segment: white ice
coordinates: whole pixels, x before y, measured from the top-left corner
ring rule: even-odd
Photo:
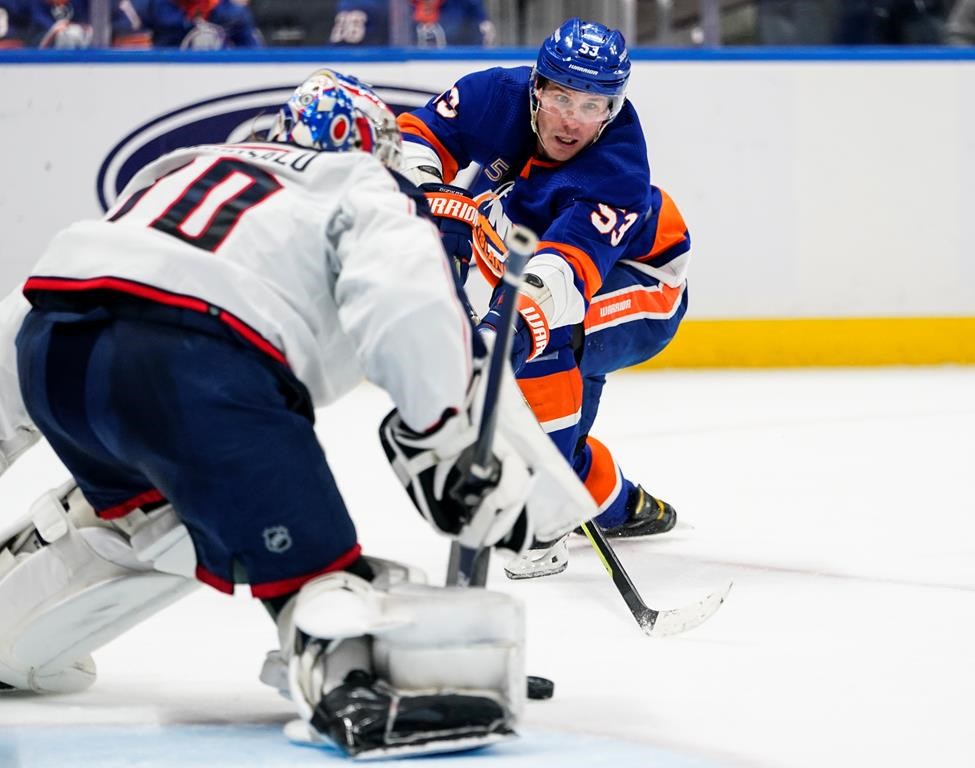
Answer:
[[[975,368],[944,368],[831,371],[650,373],[617,375],[608,382],[595,434],[610,446],[628,474],[679,508],[680,528],[655,540],[620,542],[616,548],[647,602],[657,608],[678,607],[734,579],[729,600],[707,624],[678,637],[652,640],[641,633],[585,540],[572,541],[569,569],[560,576],[527,582],[507,582],[495,561],[489,586],[515,593],[529,605],[529,672],[556,680],[555,698],[529,704],[521,745],[437,762],[438,766],[596,765],[821,768],[825,766],[972,767],[975,755],[969,706],[975,691],[975,401]],[[0,698],[0,767],[335,765],[335,754],[303,750],[268,735],[289,717],[289,704],[255,680],[264,653],[275,643],[271,623],[242,588],[233,600],[204,588],[98,652],[99,682],[85,694],[42,699],[19,695]],[[448,547],[415,515],[382,458],[374,429],[388,405],[384,395],[365,385],[337,406],[320,412],[319,431],[368,553],[417,563],[441,580]],[[1,515],[11,515],[65,475],[43,446],[27,456],[0,480]],[[206,738],[238,724],[235,750]]]

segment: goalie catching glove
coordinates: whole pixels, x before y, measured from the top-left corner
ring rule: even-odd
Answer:
[[[417,433],[404,423],[397,410],[389,413],[380,426],[380,438],[388,460],[419,511],[429,523],[467,548],[476,549],[493,546],[520,553],[532,542],[533,532],[525,505],[532,483],[532,475],[524,462],[500,435],[496,435],[488,478],[475,479],[469,473],[479,429],[471,418],[470,396],[463,412],[446,415],[434,429],[425,433]]]

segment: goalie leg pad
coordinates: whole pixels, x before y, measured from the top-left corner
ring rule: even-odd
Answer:
[[[43,495],[31,508],[31,522],[0,547],[0,681],[12,688],[45,693],[61,693],[82,690],[94,683],[95,669],[89,654],[195,588],[197,582],[182,575],[160,572],[146,553],[158,555],[163,563],[178,570],[184,568],[190,539],[168,506],[146,515],[140,511],[117,522],[100,521],[72,482],[61,488]]]
[[[481,589],[445,588],[403,583],[382,591],[352,574],[336,573],[308,582],[298,595],[293,612],[294,650],[289,667],[290,692],[305,725],[291,725],[286,731],[291,739],[334,742],[352,756],[369,757],[402,755],[423,752],[450,752],[480,746],[511,736],[525,704],[524,617],[522,606],[513,597]]]

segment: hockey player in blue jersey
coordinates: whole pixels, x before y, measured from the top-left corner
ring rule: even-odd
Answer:
[[[472,259],[489,282],[496,284],[504,268],[503,236],[512,223],[525,225],[539,233],[540,244],[528,265],[520,294],[512,363],[523,393],[545,430],[570,461],[602,511],[595,521],[611,536],[642,536],[668,531],[676,524],[676,510],[624,476],[607,448],[590,434],[607,373],[651,359],[670,342],[687,308],[686,271],[691,241],[682,217],[669,196],[652,184],[644,133],[633,105],[625,99],[631,65],[621,32],[576,18],[566,21],[541,46],[535,67],[496,68],[470,74],[420,109],[398,118],[404,133],[405,173],[425,190],[463,273]],[[513,578],[555,573],[566,566],[565,542],[508,570]],[[450,185],[459,170],[473,163],[479,164],[479,173],[466,191]],[[483,318],[481,329],[490,331],[496,313],[494,306]]]

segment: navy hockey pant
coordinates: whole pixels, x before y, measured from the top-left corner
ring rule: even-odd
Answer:
[[[672,339],[687,309],[686,284],[675,288],[664,285],[634,264],[617,263],[610,271],[603,285],[593,298],[587,311],[581,351],[572,342],[572,329],[556,328],[544,353],[524,366],[517,375],[519,386],[543,428],[572,465],[602,511],[596,520],[603,527],[615,527],[627,518],[626,502],[634,486],[623,474],[607,447],[589,433],[595,419],[607,374],[647,361],[661,352]],[[631,404],[637,413],[649,407],[649,401]]]
[[[102,307],[81,311],[31,310],[17,338],[20,384],[29,413],[101,518],[121,517],[136,507],[151,507],[168,500],[189,531],[196,549],[198,579],[228,593],[236,582],[248,582],[255,597],[268,598],[289,594],[313,576],[354,563],[360,553],[354,528],[313,429],[313,413],[306,390],[286,369],[214,322],[212,329],[117,316]],[[209,320],[205,316],[190,323],[198,327]]]

